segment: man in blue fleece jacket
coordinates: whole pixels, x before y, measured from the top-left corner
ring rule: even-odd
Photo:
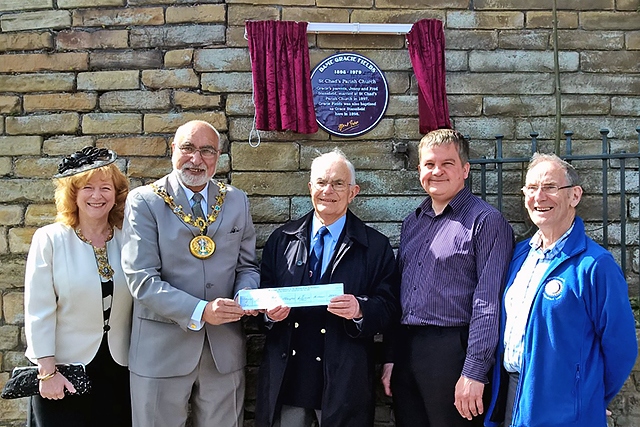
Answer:
[[[571,165],[554,155],[535,154],[530,162],[523,191],[527,210],[532,221],[539,229],[533,238],[517,244],[509,270],[501,317],[501,335],[492,384],[493,396],[485,422],[486,426],[495,427],[501,425],[515,427],[606,427],[606,407],[625,382],[635,362],[637,349],[634,319],[628,298],[628,287],[623,273],[610,253],[586,236],[583,221],[574,213],[582,195],[576,171]]]

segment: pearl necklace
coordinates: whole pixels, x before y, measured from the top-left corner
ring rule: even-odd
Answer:
[[[110,265],[108,259],[106,242],[112,239],[114,231],[111,227],[108,237],[105,241],[105,245],[103,248],[99,248],[93,245],[91,241],[86,238],[82,233],[81,228],[76,228],[75,232],[79,239],[85,243],[89,244],[93,250],[97,265],[97,269],[100,276],[108,280],[113,279],[114,271]]]

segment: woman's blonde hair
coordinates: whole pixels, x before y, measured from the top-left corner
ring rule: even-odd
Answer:
[[[55,201],[57,212],[55,221],[65,224],[73,228],[77,228],[79,224],[79,216],[77,203],[76,203],[78,191],[90,180],[97,174],[102,174],[103,179],[112,179],[116,193],[115,204],[109,213],[108,220],[109,224],[113,227],[121,228],[124,216],[124,205],[129,189],[129,183],[127,178],[113,162],[111,164],[74,175],[56,179]]]

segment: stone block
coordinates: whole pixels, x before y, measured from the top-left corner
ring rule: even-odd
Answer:
[[[511,12],[507,11],[499,12],[485,12],[463,11],[449,11],[447,14],[447,28],[452,29],[471,29],[478,30],[485,29],[492,30],[496,29],[498,30],[519,29],[524,28],[524,14],[521,12]]]
[[[561,100],[562,112],[563,114],[576,115],[603,115],[608,114],[611,108],[612,101],[610,102],[609,96],[585,95],[564,95]]]
[[[407,196],[401,196],[392,198],[382,197],[371,197],[359,195],[353,201],[350,208],[359,218],[366,222],[376,221],[389,222],[402,222],[405,217],[415,210],[418,205],[424,200],[425,195]],[[418,174],[416,170],[415,175],[415,181],[418,181]]]
[[[249,199],[251,216],[254,223],[282,223],[290,219],[289,210],[290,212],[290,199],[287,197],[250,197]]]
[[[282,0],[277,3],[282,6],[315,6],[315,0]],[[271,0],[251,0],[251,4],[258,5],[272,4],[274,2]],[[227,4],[242,3],[247,3],[247,0],[227,0]]]
[[[105,112],[110,111],[120,112],[121,111],[139,111],[162,110],[166,110],[170,109],[171,103],[170,94],[170,90],[148,91],[141,90],[139,91],[117,91],[107,92],[101,95],[99,101],[100,109]]]
[[[97,139],[96,146],[110,149],[115,151],[120,157],[139,156],[156,156],[163,157],[168,155],[168,147],[167,140],[163,137],[143,136],[145,137],[103,138]]]
[[[57,34],[56,41],[57,49],[72,50],[111,49],[128,48],[128,32],[125,30],[99,30],[94,32],[78,30],[72,30],[70,31],[62,31]]]
[[[71,27],[71,15],[69,11],[63,10],[49,10],[45,11],[28,12],[12,14],[0,15],[0,27],[4,32],[40,29],[59,29]]]
[[[227,115],[253,115],[255,111],[252,95],[248,94],[228,94],[225,106],[225,111]]]
[[[253,118],[241,117],[229,117],[229,139],[233,141],[240,140],[244,141],[249,140],[255,144],[258,140],[258,136],[253,128]],[[259,137],[261,141],[295,141],[328,140],[328,135],[324,132],[317,132],[313,134],[301,134],[289,131],[259,131]]]
[[[316,0],[316,6],[326,8],[371,8],[373,5],[373,0],[356,0],[352,1],[342,0]]]
[[[237,92],[251,93],[253,89],[251,72],[222,72],[220,73],[205,73],[201,74],[201,86],[203,91],[218,93],[231,92],[239,93]]]
[[[625,36],[627,49],[630,50],[640,50],[640,31],[636,31],[634,32],[628,32]]]
[[[603,30],[626,31],[640,30],[640,20],[637,12],[580,12],[580,23],[583,30]]]
[[[22,223],[23,217],[23,207],[20,205],[0,205],[0,225],[6,226],[9,225],[18,225]]]
[[[235,186],[243,190],[250,196],[287,196],[308,194],[308,173],[300,172],[231,172],[231,183]]]
[[[229,154],[223,152],[220,156],[217,162],[215,175],[218,176],[223,175],[223,178],[218,178],[226,181],[226,177],[229,172],[231,172],[231,162]]]
[[[389,72],[385,70],[384,73],[387,80],[387,84],[389,89],[389,94],[405,94],[410,89],[411,83],[409,75],[407,72]]]
[[[81,9],[73,11],[73,27],[87,27],[96,26],[101,27],[124,26],[161,25],[165,24],[164,15],[164,9],[161,7],[148,7],[144,8],[134,7],[129,8],[97,9]]]
[[[81,73],[78,74],[78,83],[77,81],[78,90],[90,90],[99,91],[137,89],[140,87],[139,71],[135,70],[128,70],[126,71],[100,71]]]
[[[621,115],[638,116],[638,112],[640,112],[640,98],[636,97],[626,96],[623,97],[615,96],[611,98],[611,115]]]
[[[8,254],[8,247],[7,234],[6,230],[8,228],[4,226],[0,226],[0,254]],[[0,290],[2,288],[1,284],[0,286]]]
[[[26,414],[27,412],[29,399],[22,399],[4,400],[4,398],[0,404],[0,413],[2,414],[2,418],[8,422],[15,421],[15,424],[7,424],[5,425],[16,426],[23,425],[26,418]],[[4,385],[4,381],[1,381],[3,385]]]
[[[246,48],[248,45],[245,35],[244,27],[235,26],[231,27],[228,26],[226,32],[226,46],[232,48],[239,47]],[[313,44],[309,44],[309,47],[312,48]],[[314,37],[310,36],[308,37]]]
[[[419,131],[419,123],[418,118],[396,118],[394,121],[394,137],[400,140],[419,140],[423,135]]]
[[[20,111],[20,107],[21,105],[19,96],[5,95],[0,95],[0,114],[5,114],[9,115],[18,114]]]
[[[445,29],[446,49],[447,47],[446,55],[452,50],[493,50],[497,48],[498,44],[498,32],[494,30],[457,29]]]
[[[484,118],[455,118],[455,128],[472,139],[492,139],[498,134],[502,134],[506,139],[510,139],[514,137],[515,124],[513,118],[495,118],[488,117]]]
[[[519,50],[504,50],[502,51],[489,52],[483,51],[473,51],[469,53],[469,67],[470,71],[479,73],[484,72],[552,72],[554,69],[554,63],[553,52],[548,51],[544,52],[540,52]],[[577,71],[580,64],[580,58],[578,52],[559,52],[559,66],[561,72],[566,72]]]
[[[35,32],[31,33],[25,32],[16,33],[0,34],[0,52],[7,51],[24,51],[46,49],[50,49],[54,46],[53,37],[50,33],[44,32]]]
[[[549,116],[555,114],[555,96],[485,96],[483,103],[483,111],[485,115],[490,116]]]
[[[520,73],[513,72],[509,73],[449,73],[447,76],[447,94],[483,94],[487,93],[502,94],[525,94],[529,95],[540,94],[551,94],[554,90],[554,86],[553,75],[549,73]]]
[[[429,2],[429,8],[434,9],[466,9],[470,6],[466,0],[435,0]],[[395,9],[416,8],[416,2],[408,0],[376,0],[375,4],[377,8],[390,8]]]
[[[35,135],[48,134],[74,134],[79,128],[79,113],[62,113],[58,114],[50,114],[15,117],[6,117],[6,132],[11,135],[28,134]]]
[[[550,11],[526,11],[526,28],[534,29],[538,28],[553,29],[553,13]],[[558,11],[557,13],[558,29],[578,29],[578,13],[570,11]]]
[[[566,94],[579,94],[626,95],[637,95],[640,91],[640,77],[632,74],[627,75],[598,73],[573,73],[560,76],[562,91]]]
[[[291,7],[282,9],[282,20],[304,22],[326,22],[345,23],[350,22],[349,14],[346,13],[342,10],[328,7],[318,8],[296,7]],[[350,21],[354,23],[358,21]],[[359,6],[354,5],[354,8]]]
[[[418,100],[417,95],[390,95],[388,105],[385,116],[415,116],[417,112]]]
[[[216,72],[220,71],[229,72],[251,72],[251,67],[248,49],[225,48],[227,49],[206,49],[196,50],[194,56],[194,70],[201,72],[211,71]]]
[[[23,351],[7,351],[4,355],[3,365],[2,363],[3,368],[11,370],[15,367],[20,366],[25,366],[29,364],[28,360],[25,356]],[[15,400],[28,402],[28,399],[17,399]],[[21,333],[24,337],[24,328],[20,328],[22,329]],[[27,341],[22,339],[24,338],[21,337],[21,341]]]
[[[88,65],[88,54],[84,53],[57,53],[53,54],[37,53],[32,54],[5,54],[2,62],[0,62],[0,72],[9,73],[20,73],[38,71],[83,71],[87,69]]]
[[[2,306],[4,318],[5,322],[9,324],[18,325],[24,323],[24,301],[23,292],[8,292],[3,297],[3,302]]]
[[[483,97],[479,95],[449,95],[447,96],[449,112],[451,116],[477,116],[481,115],[483,106]]]
[[[27,208],[25,214],[25,225],[32,227],[40,227],[50,223],[54,222],[56,215],[56,208],[54,204],[30,204]]]
[[[377,35],[361,34],[347,35],[319,34],[317,37],[317,47],[325,49],[349,50],[372,49],[370,48],[383,49],[404,49],[405,39],[405,35]]]
[[[32,74],[10,75],[0,75],[0,86],[6,92],[16,92],[25,93],[51,91],[70,91],[74,90],[75,78],[75,74],[71,73],[56,73],[52,74]]]
[[[521,10],[549,9],[550,5],[543,0],[536,0],[532,1],[522,0],[509,0],[505,1],[491,0],[475,0],[474,4],[474,8],[480,10],[508,9]],[[579,10],[602,9],[613,9],[614,0],[558,0],[557,5],[557,9]]]
[[[42,137],[38,136],[0,136],[0,156],[7,156],[40,155],[40,151],[42,143]]]
[[[0,157],[0,176],[4,176],[8,175],[12,173],[12,159],[9,157]]]
[[[178,26],[165,26],[159,27],[147,27],[135,28],[130,30],[130,44],[132,48],[163,48],[181,46],[191,47],[192,46],[205,46],[224,43],[225,39],[225,27],[222,25],[200,25]]]
[[[221,105],[221,99],[220,95],[203,95],[194,92],[180,91],[174,91],[174,101],[175,105],[180,107],[185,110],[198,109],[218,109]],[[234,94],[227,94],[227,114],[230,114],[228,109],[230,97],[234,96]]]
[[[420,9],[416,7],[412,9],[355,9],[351,12],[349,22],[370,23],[401,23],[412,24],[421,19],[437,19],[445,22],[446,18],[446,11],[435,9]],[[335,17],[334,20],[328,22],[335,22]]]
[[[357,141],[333,142],[329,144],[322,142],[312,142],[302,145],[300,149],[300,170],[309,171],[313,160],[319,155],[330,151],[336,148],[340,149],[353,164],[356,170],[356,179],[359,180],[360,171],[367,170],[376,170],[380,169],[399,170],[404,168],[404,156],[394,153],[393,140],[372,142],[366,141],[361,142]]]
[[[226,15],[225,4],[206,4],[204,5],[178,6],[171,6],[166,9],[166,24],[179,23],[208,23],[217,22],[224,23]]]
[[[14,12],[16,11],[27,10],[46,9],[53,8],[53,0],[4,0],[0,5],[0,12]]]
[[[164,63],[166,68],[183,68],[191,65],[193,54],[194,49],[188,49],[181,49],[171,50],[165,53]]]
[[[616,9],[619,10],[632,11],[636,11],[640,10],[640,0],[617,0],[616,3]]]
[[[506,30],[499,33],[499,48],[504,49],[516,49],[524,51],[529,50],[545,50],[549,48],[549,41],[551,33],[549,30]]]
[[[129,159],[128,176],[132,178],[148,178],[157,179],[171,172],[172,168],[170,159],[166,158],[161,159],[155,158],[146,158],[138,157]]]
[[[126,5],[126,0],[57,0],[57,4],[59,8],[72,9],[76,8],[99,7],[121,7]]]
[[[557,5],[558,9],[571,10],[613,10],[617,7],[615,6],[616,0],[558,0]]]
[[[142,133],[142,114],[124,113],[91,113],[83,115],[82,126],[82,132],[85,134],[112,134],[131,133],[135,134]]]
[[[18,178],[50,178],[57,173],[59,161],[59,159],[53,158],[43,158],[21,157],[15,160],[15,176]]]
[[[84,112],[93,110],[97,104],[97,97],[95,93],[88,93],[78,92],[76,93],[60,93],[48,94],[24,95],[23,100],[23,105],[25,112],[52,111],[73,111]]]
[[[608,52],[602,51],[589,51],[580,53],[580,67],[583,72],[612,73],[627,74],[640,72],[640,68],[639,64],[640,56],[637,52],[631,51],[612,51]]]
[[[84,136],[78,137],[71,135],[59,135],[45,140],[43,144],[43,154],[50,156],[65,156],[81,149],[86,146],[94,146],[94,137],[90,136]]]
[[[166,88],[198,88],[200,84],[199,78],[193,70],[191,68],[187,69],[161,70],[142,70],[142,83],[148,88],[157,88],[161,89]]]
[[[299,145],[295,143],[262,143],[257,147],[253,147],[246,143],[241,143],[237,142],[231,145],[231,151],[232,167],[234,171],[298,171],[300,164]]]
[[[446,72],[465,71],[469,71],[468,56],[468,52],[460,50],[461,51],[449,50],[445,54],[445,68]],[[411,75],[411,92],[417,95],[418,91],[418,87],[417,82],[415,79],[415,75]]]
[[[624,44],[624,33],[619,31],[585,31],[576,29],[572,30],[558,30],[559,50],[585,50],[589,49],[600,50],[619,50],[623,48]],[[553,39],[550,39],[551,46],[553,46]]]
[[[276,5],[267,6],[254,4],[255,5],[239,4],[234,4],[227,1],[227,25],[232,26],[241,26],[244,33],[245,22],[248,20],[280,20],[280,7]]]
[[[178,127],[187,122],[193,120],[203,120],[208,122],[215,127],[219,131],[224,133],[227,129],[226,118],[223,112],[212,111],[210,112],[191,112],[160,114],[146,114],[144,118],[144,131],[147,133],[174,133]]]
[[[0,289],[11,289],[20,287],[20,288],[24,287],[24,277],[26,257],[21,256],[19,257],[14,257],[4,258],[2,263],[0,265]]]
[[[132,69],[136,70],[161,68],[163,61],[162,52],[159,50],[153,50],[147,51],[137,50],[135,51],[120,51],[116,52],[102,51],[93,52],[90,57],[90,68],[106,70],[111,69]]]
[[[15,348],[19,344],[19,340],[20,328],[14,325],[4,325],[0,327],[0,350],[11,350]]]

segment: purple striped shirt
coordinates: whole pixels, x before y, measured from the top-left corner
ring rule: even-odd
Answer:
[[[429,197],[411,214],[403,221],[398,259],[402,274],[401,291],[402,316],[401,323],[407,325],[431,325],[448,327],[469,326],[469,338],[466,358],[461,375],[487,384],[489,369],[493,366],[498,336],[500,300],[508,267],[514,247],[513,230],[501,213],[481,199],[475,196],[465,186],[451,201],[441,214],[436,216]]]

